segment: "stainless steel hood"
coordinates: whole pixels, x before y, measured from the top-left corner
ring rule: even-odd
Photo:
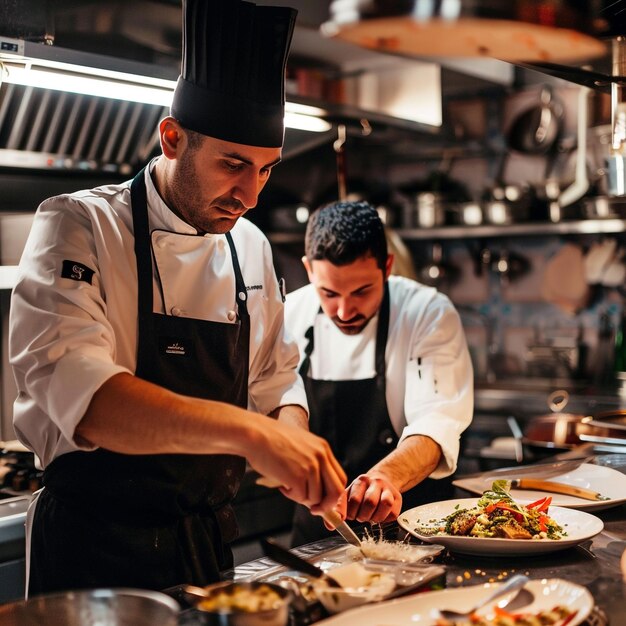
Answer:
[[[0,56],[13,53],[48,63],[66,63],[86,68],[96,68],[173,81],[177,78],[180,65],[181,0],[96,1],[52,0],[0,0]],[[101,171],[128,174],[158,151],[157,122],[167,111],[167,107],[57,91],[37,85],[27,86],[2,83],[0,71],[0,166],[52,170]],[[407,81],[402,75],[402,62],[411,73],[422,66],[427,70],[420,74],[420,94],[412,98],[422,107],[441,108],[440,80],[437,65],[395,61],[391,71],[382,56],[332,42],[325,45],[317,29],[326,12],[326,3],[314,4],[321,9],[314,12],[312,3],[295,2],[302,5],[303,23],[297,27],[291,58],[318,59],[329,66],[333,60],[351,87],[360,81],[367,84],[368,121],[375,131],[383,133],[391,126],[414,132],[437,133],[437,114],[427,123],[405,119],[382,110],[391,93],[405,96]],[[287,159],[323,144],[330,144],[336,137],[336,131],[313,133],[287,128],[283,157]],[[334,106],[323,114],[331,124],[346,124],[350,132],[360,133],[363,113],[359,102]]]
[[[146,161],[158,148],[157,124],[160,118],[167,114],[167,108],[151,105],[11,84],[5,84],[0,89],[0,166],[48,170],[109,171],[113,173],[130,174],[138,164]]]

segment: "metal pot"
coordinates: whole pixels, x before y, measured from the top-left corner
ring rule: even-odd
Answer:
[[[465,202],[456,204],[451,207],[451,215],[454,222],[461,225],[468,226],[474,226],[482,224],[483,220],[483,210],[480,204],[476,202]]]
[[[525,457],[539,458],[570,450],[589,443],[598,444],[605,451],[623,452],[626,447],[626,411],[611,411],[599,413],[595,416],[559,412],[566,406],[570,396],[565,390],[558,390],[549,395],[548,406],[555,412],[532,418],[523,432],[522,443]]]
[[[222,582],[213,584],[203,588],[185,587],[185,594],[201,614],[201,622],[207,626],[286,626],[289,620],[289,607],[294,595],[290,591],[276,583],[258,582]],[[269,589],[274,594],[281,598],[275,605],[270,608],[255,610],[242,610],[235,608],[229,608],[228,598],[233,598],[240,593],[239,603],[245,602],[244,597],[253,598],[255,594],[262,594]],[[213,600],[220,597],[220,608],[208,609],[202,606],[204,602]]]
[[[28,600],[15,602],[0,606],[0,622],[5,626],[32,626],[36,624],[52,626],[176,626],[178,622],[179,605],[170,597],[162,593],[145,590],[144,589],[98,589],[37,596]]]
[[[424,191],[415,194],[409,198],[404,211],[404,226],[408,228],[434,228],[445,224],[445,207],[443,194],[438,192]]]
[[[483,204],[483,210],[485,222],[490,224],[501,225],[506,225],[527,220],[529,216],[529,210],[533,200],[532,191],[528,186],[518,185],[497,185],[490,191],[488,199]]]
[[[582,444],[579,435],[579,427],[586,416],[580,414],[562,413],[569,400],[569,393],[564,390],[556,390],[550,394],[547,400],[548,406],[554,413],[533,417],[523,430],[522,444],[524,451],[524,457],[541,458],[572,449]]]
[[[459,275],[459,269],[455,266],[444,261],[442,245],[438,242],[434,242],[432,246],[431,258],[429,262],[420,268],[418,275],[418,281],[429,286],[440,287],[445,284],[449,285],[455,282]]]

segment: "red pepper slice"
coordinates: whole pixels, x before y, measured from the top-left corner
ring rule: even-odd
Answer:
[[[542,512],[547,512],[549,506],[551,503],[552,499],[551,495],[545,499],[545,500],[537,509],[537,511]]]
[[[562,622],[561,626],[565,626],[571,622],[576,616],[578,614],[578,610],[577,610],[571,614]]]
[[[523,515],[518,511],[510,507],[503,502],[497,503],[495,508],[510,512],[513,516],[516,521],[521,522],[523,521]]]
[[[544,503],[547,498],[547,496],[542,498],[532,503],[526,505],[527,510],[528,509],[531,509]]]

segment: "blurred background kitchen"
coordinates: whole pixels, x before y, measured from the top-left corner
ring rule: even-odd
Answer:
[[[577,58],[561,61],[538,49],[531,60],[509,62],[485,40],[495,33],[512,48],[526,30],[506,32],[506,23],[478,33],[472,59],[441,50],[391,54],[398,42],[380,37],[370,50],[320,34],[320,25],[339,18],[329,1],[284,0],[300,11],[288,68],[288,119],[283,159],[250,215],[273,243],[277,271],[290,291],[307,282],[301,260],[307,215],[321,203],[341,197],[361,197],[376,205],[387,225],[397,260],[396,270],[448,293],[462,317],[475,368],[476,404],[474,423],[464,435],[459,474],[535,460],[583,444],[611,450],[621,448],[623,429],[598,426],[586,434],[573,427],[585,416],[618,420],[626,399],[626,177],[626,104],[621,96],[626,67],[622,2],[510,2],[508,8],[555,25],[575,5],[586,10],[584,29],[593,31],[593,44]],[[159,150],[156,130],[180,67],[180,3],[176,0],[113,1],[0,0],[0,305],[2,351],[0,401],[0,496],[12,502],[0,516],[0,582],[9,580],[20,558],[21,538],[14,520],[25,504],[14,500],[38,487],[40,476],[29,454],[16,450],[11,421],[15,387],[6,356],[9,301],[16,267],[38,203],[50,195],[128,179]],[[248,481],[239,496],[238,515],[242,525],[242,545],[260,535],[289,529],[290,504]],[[97,79],[100,96],[77,86],[74,79]],[[150,92],[126,92],[139,84]]]

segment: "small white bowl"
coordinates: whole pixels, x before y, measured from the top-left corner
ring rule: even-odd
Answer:
[[[314,589],[317,597],[329,613],[334,614],[364,604],[381,600],[396,588],[396,577],[391,573],[375,571],[370,570],[358,563],[352,563],[348,565],[328,570],[327,573],[341,584],[341,588],[330,587],[322,580],[314,580]]]

